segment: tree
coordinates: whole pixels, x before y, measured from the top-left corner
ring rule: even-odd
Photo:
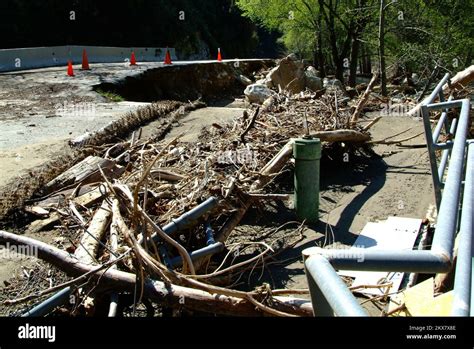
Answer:
[[[386,8],[385,0],[380,0],[379,24],[379,65],[380,71],[381,87],[381,91],[383,96],[387,96],[388,92],[387,91],[386,72],[385,53],[385,6]]]
[[[299,51],[312,58],[314,63],[324,76],[327,67],[333,70],[338,79],[343,80],[345,71],[349,69],[349,85],[355,85],[360,44],[361,39],[367,24],[370,20],[372,13],[370,6],[374,0],[288,0],[238,0],[237,5],[243,10],[243,14],[260,24],[272,29],[279,29],[283,34],[283,40],[288,48],[293,49],[297,45]],[[301,38],[305,38],[306,50],[301,49]],[[329,56],[330,60],[325,59]]]

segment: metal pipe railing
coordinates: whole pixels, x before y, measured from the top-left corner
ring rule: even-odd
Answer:
[[[461,272],[456,272],[457,284],[456,298],[464,315],[473,309],[467,303],[474,301],[466,295],[472,292],[474,287],[471,275],[472,249],[472,195],[474,170],[471,149],[470,160],[464,168],[467,143],[472,150],[472,140],[468,140],[470,100],[466,99],[455,101],[441,102],[436,105],[426,105],[433,101],[449,77],[446,74],[433,93],[426,99],[422,108],[430,158],[433,179],[439,195],[439,213],[431,250],[389,250],[363,249],[333,250],[317,248],[311,248],[303,251],[303,255],[307,256],[305,264],[315,314],[325,316],[355,314],[362,314],[363,310],[334,269],[370,271],[386,271],[444,273],[452,268],[454,240],[458,227],[460,201],[464,170],[468,172],[464,188],[463,209],[461,217],[461,230],[464,236],[469,233],[471,240],[462,237],[463,251],[461,251]],[[428,112],[429,108],[440,109],[461,105],[459,120],[451,125],[451,130],[456,131],[452,147],[450,161],[444,189],[441,197],[440,178],[445,170],[438,172]],[[439,170],[447,165],[442,164]]]
[[[433,142],[436,143],[438,142],[441,131],[443,127],[444,125],[445,127],[445,122],[447,118],[447,112],[443,111],[441,115],[436,126],[434,131],[433,132]]]
[[[430,163],[430,168],[432,175],[434,191],[436,205],[438,209],[441,201],[441,180],[438,174],[438,167],[437,163],[435,150],[433,144],[433,136],[431,130],[431,124],[429,114],[429,110],[426,105],[422,105],[421,109],[423,120],[424,129]]]
[[[427,145],[433,182],[436,205],[438,210],[440,209],[441,199],[441,192],[444,185],[442,177],[449,157],[449,151],[453,145],[453,141],[447,141],[442,143],[438,143],[439,135],[444,125],[445,132],[454,134],[456,130],[456,120],[453,120],[450,128],[447,116],[448,108],[462,107],[462,100],[454,100],[450,97],[448,101],[444,101],[444,97],[442,91],[444,85],[449,77],[449,74],[446,74],[429,97],[426,98],[422,103],[421,109],[425,134]],[[430,116],[429,112],[432,110],[443,110],[441,117],[436,126],[433,134],[431,126]],[[436,150],[444,150],[439,168],[437,163]],[[439,103],[433,103],[437,95],[441,98]]]
[[[473,220],[474,202],[474,144],[470,144],[468,150],[468,158],[466,166],[466,174],[465,187],[462,208],[460,226],[458,251],[456,265],[456,274],[454,286],[454,291],[452,315],[457,316],[470,316],[469,310],[472,305],[471,292],[472,266],[474,251],[473,237],[474,229]]]
[[[454,237],[457,227],[461,189],[462,185],[466,146],[466,142],[469,124],[469,117],[470,103],[469,99],[463,99],[458,125],[455,136],[455,139],[451,155],[448,173],[447,174],[443,196],[439,211],[436,231],[440,230],[443,233],[434,235],[431,250],[445,254],[452,260],[453,247],[454,243]]]
[[[438,168],[438,175],[440,183],[442,188],[444,187],[444,183],[443,179],[445,171],[448,161],[450,154],[451,156],[452,148],[452,142],[450,142],[450,147],[446,149],[443,150],[441,158],[439,167]],[[457,126],[457,119],[453,119],[450,130],[450,134],[454,134]]]
[[[442,90],[444,85],[448,82],[450,74],[448,73],[447,72],[429,96],[423,100],[422,104],[425,105],[432,103],[436,98]]]
[[[448,256],[443,254],[427,250],[396,250],[366,249],[361,256],[360,250],[352,252],[352,249],[340,250],[320,249],[319,251],[315,248],[305,253],[317,253],[325,257],[335,269],[366,271],[382,271],[405,272],[415,272],[444,273],[450,270],[452,264]],[[353,257],[357,254],[358,257]]]
[[[320,316],[332,316],[334,312],[338,316],[369,316],[359,304],[356,299],[336,272],[327,259],[320,255],[312,255],[305,262],[305,268],[307,275],[311,275],[308,279],[314,314]]]

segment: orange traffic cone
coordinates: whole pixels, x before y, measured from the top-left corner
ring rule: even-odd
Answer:
[[[217,61],[220,61],[218,62],[222,61],[221,50],[219,47],[218,50]]]
[[[164,64],[172,64],[170,53],[168,48],[167,48],[165,57]]]
[[[90,68],[89,66],[87,54],[85,49],[83,50],[82,61],[82,70],[90,70]]]
[[[137,65],[135,55],[133,51],[132,51],[130,60],[130,64],[131,66],[133,65]]]
[[[68,62],[67,75],[71,77],[75,76],[74,75],[73,69],[72,62],[70,59]]]

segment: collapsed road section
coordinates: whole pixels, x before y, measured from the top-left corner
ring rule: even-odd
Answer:
[[[78,152],[67,144],[72,140],[89,138],[88,145],[94,146],[128,134],[141,125],[159,119],[162,134],[166,133],[171,123],[176,121],[179,116],[170,114],[179,109],[181,114],[213,102],[219,102],[241,93],[242,84],[239,80],[242,74],[250,74],[274,63],[267,60],[231,60],[222,62],[175,62],[167,67],[163,63],[149,62],[131,66],[127,64],[95,64],[93,70],[76,70],[76,75],[72,78],[66,75],[64,68],[53,68],[1,74],[0,111],[0,155],[3,163],[0,169],[0,216],[4,215],[68,166],[84,158],[88,153],[84,149]],[[195,100],[201,97],[199,102],[187,104],[188,100]],[[203,84],[198,76],[207,76]]]

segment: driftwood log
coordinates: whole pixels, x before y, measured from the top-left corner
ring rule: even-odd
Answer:
[[[358,131],[350,129],[339,129],[341,130],[327,131],[319,131],[312,133],[312,136],[318,138],[322,141],[329,142],[350,142],[359,143],[366,142],[370,140],[370,136],[368,134],[362,133]]]
[[[84,233],[79,246],[78,247],[75,252],[75,256],[84,263],[89,264],[97,264],[96,257],[100,246],[100,242],[103,238],[109,224],[112,213],[111,212],[111,207],[105,199],[101,206],[95,213],[88,228]]]
[[[454,77],[452,77],[449,84],[447,84],[443,87],[443,91],[446,92],[454,90],[459,90],[465,88],[470,82],[474,80],[474,65],[471,65],[471,66],[462,71],[457,73]]]
[[[118,178],[126,169],[122,166],[117,165],[114,161],[95,156],[90,156],[70,168],[45,185],[41,190],[42,194],[45,195],[69,185],[73,185],[76,183],[81,183],[83,184],[95,182],[101,180],[101,174],[98,167],[100,167],[109,178]]]

